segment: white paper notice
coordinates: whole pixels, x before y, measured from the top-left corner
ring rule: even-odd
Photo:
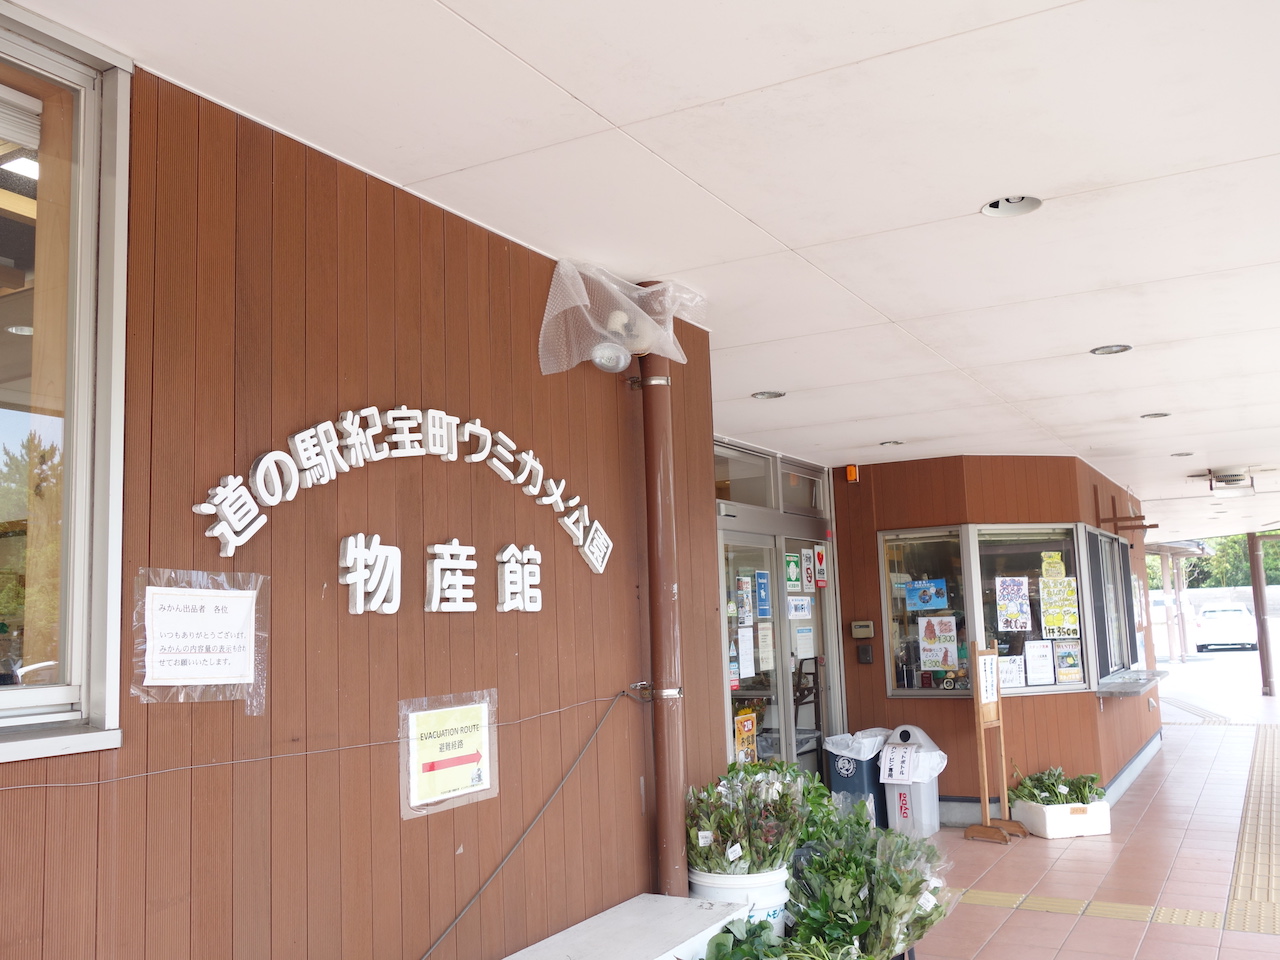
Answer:
[[[1001,690],[1026,686],[1026,679],[1023,656],[1001,656],[999,660],[999,676]]]
[[[999,697],[998,674],[998,657],[994,654],[978,656],[980,686],[980,702],[984,704],[997,701]]]
[[[908,783],[912,782],[915,764],[914,760],[917,749],[917,744],[888,744],[884,747],[880,760],[880,783]]]
[[[145,622],[146,640],[144,685],[157,686],[252,683],[254,678],[255,611],[256,590],[207,590],[188,588],[147,586],[145,602]]]
[[[795,634],[794,656],[799,659],[808,659],[814,657],[815,653],[814,642],[814,631],[812,627],[796,627]]]
[[[756,673],[753,630],[750,626],[738,629],[738,648],[739,680],[754,677]]]
[[[757,626],[757,638],[759,650],[759,660],[758,667],[761,672],[771,671],[775,668],[774,655],[774,631],[773,622],[761,621]]]
[[[1040,640],[1024,642],[1024,652],[1027,685],[1051,685],[1055,683],[1055,667],[1052,646],[1052,641]]]

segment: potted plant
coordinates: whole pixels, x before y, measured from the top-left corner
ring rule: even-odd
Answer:
[[[752,905],[748,918],[753,922],[768,920],[777,934],[783,934],[788,868],[804,829],[808,813],[806,790],[812,790],[817,778],[800,772],[794,763],[732,763],[724,776],[700,790],[690,789],[687,799],[688,860],[691,896],[726,902],[744,902]]]
[[[1024,776],[1015,766],[1015,772],[1021,780],[1008,793],[1013,819],[1021,821],[1033,835],[1051,839],[1110,834],[1110,807],[1104,797],[1105,791],[1098,785],[1100,778],[1097,774],[1087,774],[1067,779],[1061,766],[1040,773]]]

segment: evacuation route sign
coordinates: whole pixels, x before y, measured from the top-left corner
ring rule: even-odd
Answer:
[[[409,714],[409,805],[415,807],[487,789],[491,786],[488,704],[480,703]]]

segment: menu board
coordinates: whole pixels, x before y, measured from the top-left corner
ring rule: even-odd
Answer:
[[[956,617],[921,617],[919,621],[920,637],[920,669],[926,671],[936,670],[943,671],[955,670],[958,665],[958,650],[956,628]]]

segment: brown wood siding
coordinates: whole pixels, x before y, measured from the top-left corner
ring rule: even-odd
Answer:
[[[546,802],[617,693],[648,674],[641,393],[587,365],[549,378],[538,372],[538,335],[553,262],[146,73],[133,82],[125,452],[122,747],[118,751],[0,765],[1,819],[15,825],[0,878],[5,957],[416,958],[447,928]],[[650,708],[625,698],[530,837],[434,957],[499,958],[653,886]],[[551,512],[483,466],[422,457],[369,464],[268,511],[268,525],[226,560],[191,508],[223,474],[245,474],[256,455],[284,447],[288,435],[351,408],[437,407],[505,432],[585,501],[616,542],[606,575],[592,575]],[[267,714],[248,718],[241,703],[143,704],[129,694],[134,571],[150,566],[267,573],[271,621]],[[702,782],[724,766],[724,698],[720,652],[708,334],[680,324],[689,363],[673,370],[690,780]],[[397,700],[488,688],[498,688],[499,797],[419,819],[400,819]],[[336,575],[339,537],[378,532],[404,552],[403,602],[396,616],[350,616]],[[451,536],[478,547],[477,613],[457,616],[423,613],[426,548]],[[542,550],[543,612],[497,614],[493,592],[495,553],[509,542]]]
[[[1082,461],[1067,457],[980,457],[967,456],[860,466],[860,482],[848,483],[837,475],[835,482],[836,529],[843,619],[875,622],[874,664],[857,664],[855,643],[845,634],[845,674],[849,730],[911,723],[921,726],[951,758],[938,784],[943,795],[977,796],[976,744],[970,700],[887,697],[877,534],[881,531],[962,524],[1085,522],[1094,525],[1111,514],[1113,500],[1119,515],[1141,514],[1141,504],[1120,487]],[[1098,772],[1107,782],[1160,730],[1159,710],[1148,710],[1146,697],[1109,699],[1102,703],[1091,693],[1011,697],[1004,699],[1006,759],[1025,773],[1062,765],[1070,774]],[[1142,531],[1120,531],[1133,545],[1130,554],[1132,569],[1145,584]],[[1143,628],[1149,667],[1155,666],[1148,627]]]

